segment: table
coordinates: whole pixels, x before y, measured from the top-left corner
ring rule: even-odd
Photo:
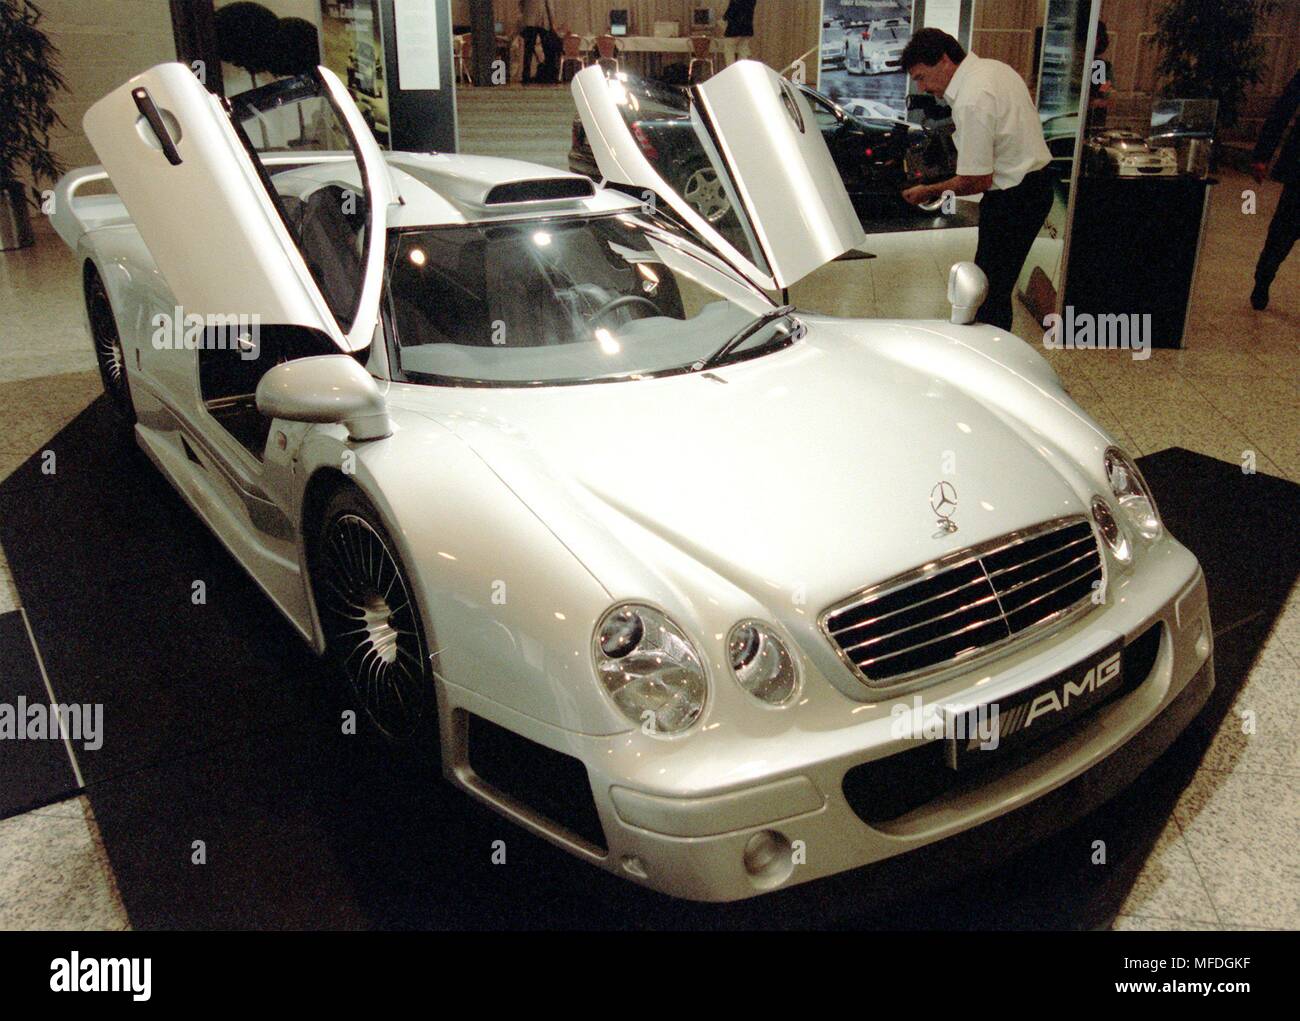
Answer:
[[[627,36],[619,37],[614,37],[617,50],[622,53],[672,53],[693,54],[692,37]],[[581,49],[585,52],[594,49],[597,36],[592,34],[582,36]],[[710,48],[713,53],[723,52],[724,39],[717,37],[710,37]]]
[[[622,61],[631,54],[645,54],[656,57],[666,54],[680,54],[690,58],[694,52],[692,38],[688,36],[669,37],[647,36],[614,36],[617,59]],[[581,53],[589,53],[595,49],[597,35],[593,34],[586,34],[581,37]],[[721,37],[710,37],[710,50],[715,56],[724,53],[726,40]],[[717,69],[721,70],[721,62],[717,62]]]

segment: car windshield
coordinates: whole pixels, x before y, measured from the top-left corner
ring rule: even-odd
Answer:
[[[471,385],[561,384],[634,378],[697,368],[774,305],[715,258],[660,221],[629,213],[422,229],[396,234],[390,250],[388,288],[400,378],[419,383]],[[742,340],[726,359],[747,357],[791,343],[796,325],[784,315]]]

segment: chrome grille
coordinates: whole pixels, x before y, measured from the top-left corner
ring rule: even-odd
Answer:
[[[878,585],[823,613],[821,627],[849,666],[871,687],[895,686],[938,671],[1082,612],[1090,605],[1094,584],[1104,576],[1100,554],[1090,523],[1080,516],[1057,520],[948,555],[933,564]]]

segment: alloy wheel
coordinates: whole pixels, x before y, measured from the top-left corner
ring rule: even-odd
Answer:
[[[127,379],[126,361],[115,318],[107,295],[99,279],[94,279],[90,285],[88,297],[88,315],[95,354],[105,391],[116,414],[126,421],[134,421],[135,416]]]
[[[402,569],[382,536],[364,517],[346,512],[332,520],[321,547],[320,602],[321,620],[328,646],[345,673],[356,700],[378,730],[394,741],[408,740],[429,712],[434,690],[426,672],[426,658],[413,600]]]
[[[692,207],[711,224],[716,224],[730,211],[730,203],[716,170],[710,167],[701,167],[689,175],[683,188],[683,196]]]

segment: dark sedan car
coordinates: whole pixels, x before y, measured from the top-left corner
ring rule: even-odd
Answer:
[[[902,200],[899,193],[911,184],[944,180],[955,173],[955,153],[950,134],[892,120],[855,117],[826,96],[804,85],[798,85],[812,110],[849,193],[861,215],[891,215],[914,208]],[[710,223],[719,223],[730,210],[730,200],[691,126],[688,95],[684,88],[636,79],[634,87],[641,117],[632,124],[632,131],[645,156],[674,187]],[[569,170],[599,180],[601,175],[579,118],[574,120],[569,158]]]

